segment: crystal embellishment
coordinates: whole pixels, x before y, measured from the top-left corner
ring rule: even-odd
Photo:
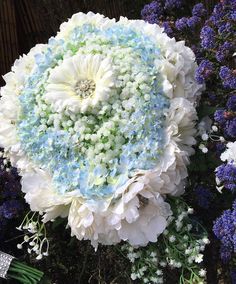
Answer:
[[[7,273],[11,264],[11,263],[14,258],[14,257],[10,255],[0,251],[0,277],[6,279],[7,279]]]

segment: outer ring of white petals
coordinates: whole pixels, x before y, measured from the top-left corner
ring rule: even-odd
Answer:
[[[156,65],[163,77],[163,91],[170,99],[170,107],[166,114],[166,135],[167,139],[162,158],[156,168],[146,171],[140,171],[123,186],[108,200],[96,204],[86,201],[75,192],[68,193],[62,196],[55,191],[52,184],[52,179],[49,174],[39,168],[31,162],[23,151],[17,136],[15,124],[20,111],[18,96],[24,85],[25,78],[31,71],[33,67],[33,56],[42,50],[45,46],[38,46],[27,55],[17,61],[14,65],[11,72],[4,76],[7,85],[1,89],[0,124],[0,146],[4,147],[13,165],[17,167],[22,178],[22,189],[25,194],[25,198],[33,211],[44,212],[44,222],[49,221],[59,216],[68,217],[68,223],[71,228],[71,233],[79,239],[89,239],[95,247],[100,243],[107,244],[113,244],[125,240],[129,241],[131,245],[146,245],[149,241],[154,242],[167,226],[167,219],[171,214],[171,210],[168,204],[164,200],[166,194],[179,195],[184,192],[184,181],[187,176],[187,166],[189,162],[189,157],[193,152],[191,147],[194,143],[196,113],[195,106],[202,88],[194,80],[196,65],[193,52],[181,42],[177,42],[167,36],[159,26],[146,23],[142,21],[131,21],[125,18],[120,18],[121,23],[147,35],[155,41],[161,50],[162,57],[156,61]],[[113,26],[116,20],[111,20],[100,15],[89,12],[88,14],[77,13],[67,23],[63,23],[56,38],[65,38],[73,28],[89,22],[94,24],[99,28]],[[141,198],[148,200],[148,205],[142,207]],[[113,198],[118,199],[114,206],[111,202]]]

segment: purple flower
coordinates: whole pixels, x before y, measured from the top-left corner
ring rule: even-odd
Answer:
[[[187,20],[187,24],[190,29],[194,29],[200,24],[201,20],[202,19],[196,16],[193,16],[191,17]]]
[[[225,151],[226,147],[226,145],[224,143],[218,142],[215,144],[215,149],[217,156],[221,157],[219,156]]]
[[[201,46],[205,49],[210,49],[214,48],[216,44],[215,41],[215,36],[216,36],[215,32],[212,28],[207,25],[203,27],[200,34],[201,42]]]
[[[231,254],[236,251],[236,202],[234,201],[232,208],[232,210],[225,210],[221,216],[215,220],[213,228],[213,231],[216,237],[220,240],[221,244],[221,251],[220,249],[221,258],[225,263],[229,261],[231,258]]]
[[[165,3],[165,4],[164,8],[168,10],[172,10],[177,8],[178,9],[182,7],[184,3],[184,1],[182,0],[166,0]]]
[[[221,3],[219,3],[214,7],[213,12],[210,18],[210,20],[217,28],[221,22],[221,19],[226,15],[226,11],[224,9],[224,5]]]
[[[154,1],[149,4],[145,5],[142,11],[141,10],[141,15],[144,20],[150,22],[150,19],[152,23],[155,23],[158,19],[163,13],[164,12],[163,7],[161,3],[157,1]],[[156,19],[155,21],[153,20]]]
[[[229,16],[229,19],[235,21],[236,21],[236,11],[232,11]]]
[[[221,46],[220,45],[216,54],[216,59],[221,63],[223,62],[231,56],[232,56],[234,49],[234,47],[232,43],[225,41],[227,42],[224,42]]]
[[[223,82],[223,85],[225,88],[234,89],[236,88],[236,71],[234,70],[232,70],[226,66],[222,66],[220,69],[219,75]]]
[[[192,14],[193,16],[202,17],[206,16],[207,12],[207,10],[205,9],[203,4],[201,3],[199,3],[195,5],[192,10]]]
[[[236,112],[236,95],[231,95],[233,96],[230,96],[228,100],[226,105],[227,109],[231,111]]]
[[[216,168],[216,177],[223,183],[225,188],[231,190],[231,191],[235,191],[236,189],[236,167],[231,163],[227,163],[229,164],[223,164]]]
[[[223,22],[223,23],[219,25],[218,32],[219,34],[223,34],[232,33],[233,31],[233,29],[231,23],[227,22]]]
[[[236,117],[235,117],[231,119],[226,122],[225,128],[225,132],[228,136],[232,138],[236,138]]]
[[[230,247],[222,246],[221,245],[220,252],[220,256],[223,262],[224,263],[228,263],[230,260],[232,256],[232,249]]]
[[[182,31],[186,29],[187,27],[188,29],[188,23],[187,25],[188,21],[188,18],[184,17],[183,17],[179,19],[175,22],[175,26],[177,30]]]
[[[209,188],[206,187],[202,185],[198,185],[194,190],[194,192],[198,206],[199,206],[205,209],[208,209],[212,200],[213,200],[213,195]]]
[[[167,34],[168,36],[172,37],[173,35],[173,31],[169,22],[168,21],[164,21],[166,22],[163,22],[162,27],[163,25],[164,30]]]
[[[9,200],[4,202],[2,206],[0,208],[1,208],[0,210],[3,217],[7,219],[11,219],[17,217],[19,214],[23,209],[22,203],[20,201],[16,200],[12,199],[14,200]]]
[[[196,71],[195,77],[198,83],[201,84],[208,80],[212,75],[214,72],[214,67],[213,63],[208,60],[202,60]]]
[[[220,109],[221,110],[216,110],[215,115],[214,113],[214,118],[216,122],[217,122],[222,126],[226,123],[226,119],[224,114],[225,112],[224,110]]]

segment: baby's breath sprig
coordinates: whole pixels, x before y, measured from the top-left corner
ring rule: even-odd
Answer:
[[[141,279],[143,283],[164,283],[165,279],[165,268],[174,269],[178,269],[180,274],[179,280],[179,284],[194,283],[205,283],[206,270],[201,265],[203,258],[203,251],[205,250],[205,246],[209,243],[205,229],[190,216],[195,212],[181,199],[171,199],[169,201],[172,206],[173,216],[169,217],[168,222],[168,227],[159,238],[156,244],[153,244],[141,249],[136,249],[128,245],[122,246],[123,253],[125,252],[132,265],[131,272],[131,280]]]
[[[41,222],[40,218],[40,214],[33,212],[30,211],[25,217],[21,224],[17,229],[21,231],[25,231],[24,239],[22,243],[17,244],[17,248],[22,249],[24,244],[28,244],[28,247],[27,252],[30,254],[34,253],[36,254],[36,258],[37,260],[41,260],[44,256],[48,256],[49,246],[49,242],[46,236],[46,228],[45,224]]]

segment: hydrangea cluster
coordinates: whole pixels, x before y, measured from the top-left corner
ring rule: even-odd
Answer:
[[[96,248],[98,243],[111,244],[126,240],[133,245],[145,245],[150,241],[155,242],[167,225],[167,219],[172,213],[169,205],[165,200],[166,195],[179,195],[183,193],[189,155],[193,153],[196,114],[195,105],[202,88],[194,79],[194,74],[197,67],[192,51],[182,43],[169,38],[159,26],[146,23],[142,21],[130,21],[122,17],[119,23],[92,12],[87,14],[77,13],[68,22],[61,25],[60,32],[45,45],[38,45],[27,55],[16,61],[11,72],[4,76],[7,85],[1,90],[0,125],[0,141],[13,165],[17,167],[22,178],[22,191],[26,193],[25,197],[32,210],[44,213],[44,223],[59,216],[67,217],[71,233],[79,239],[89,239]]]
[[[229,261],[234,253],[236,252],[236,228],[235,224],[236,212],[236,202],[234,201],[232,208],[232,210],[225,210],[222,215],[218,218],[216,220],[214,224],[213,231],[216,236],[221,242],[221,257],[222,259],[225,263]]]
[[[162,236],[162,241],[154,245],[150,245],[144,249],[136,249],[125,244],[122,248],[127,255],[127,257],[132,264],[131,269],[131,279],[134,280],[140,279],[143,283],[166,283],[166,269],[177,269],[181,271],[181,275],[179,279],[179,283],[184,284],[191,280],[195,283],[205,283],[206,270],[199,264],[203,262],[203,256],[202,252],[205,250],[205,246],[210,243],[206,233],[201,229],[201,225],[197,223],[191,216],[193,213],[193,208],[187,208],[185,204],[180,199],[172,203],[172,206],[174,213],[168,220],[169,225]]]

